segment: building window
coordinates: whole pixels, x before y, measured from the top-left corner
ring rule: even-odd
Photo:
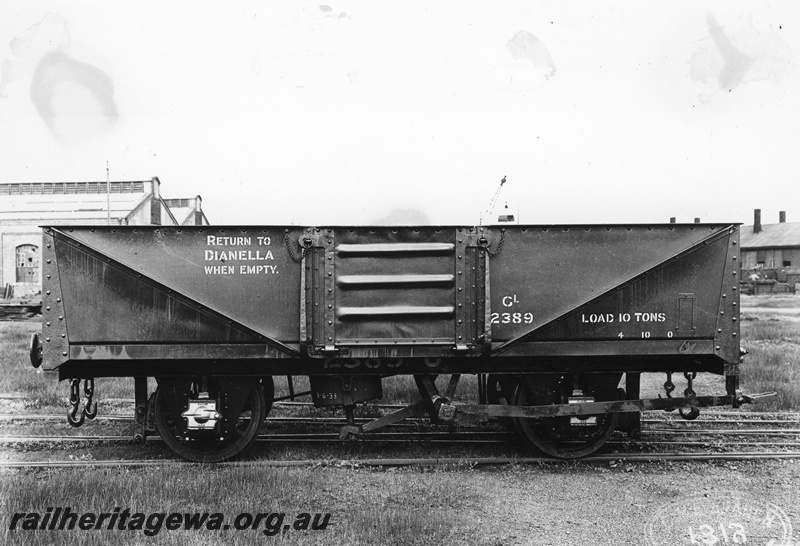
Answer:
[[[784,260],[783,262],[783,266],[786,267],[790,267],[792,265],[791,261]]]
[[[21,245],[16,248],[16,282],[21,283],[39,283],[39,250],[38,246],[30,244]]]

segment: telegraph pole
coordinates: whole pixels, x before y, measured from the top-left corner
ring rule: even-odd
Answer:
[[[109,164],[107,159],[106,165],[107,177],[106,183],[107,197],[107,222],[109,226],[111,224],[111,220],[110,197],[110,181]]]

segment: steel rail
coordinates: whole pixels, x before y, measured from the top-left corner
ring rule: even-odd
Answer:
[[[267,417],[266,422],[273,422],[302,423],[341,424],[346,423],[346,417],[340,417],[288,416],[286,417]],[[50,414],[0,414],[0,421],[26,421],[24,420],[39,421],[43,420],[50,421],[60,421],[66,419],[66,415]],[[134,422],[134,415],[118,414],[100,414],[93,420],[98,421],[127,421]],[[369,422],[374,418],[355,417],[355,422]],[[406,419],[406,421],[431,423],[429,419],[412,419]]]
[[[800,424],[800,419],[765,420],[761,419],[708,419],[700,418],[693,420],[685,420],[676,416],[670,415],[666,418],[642,419],[642,423],[667,424],[674,424],[684,426],[696,424],[733,424],[737,423],[744,424]],[[268,422],[307,422],[340,423],[345,422],[345,417],[291,416],[274,416],[266,418]],[[58,414],[34,414],[0,413],[0,421],[5,420],[62,420],[66,416]],[[126,414],[99,414],[95,420],[133,421],[135,416]],[[356,422],[370,422],[375,417],[356,417]],[[419,418],[410,418],[406,421],[421,421],[429,423],[429,419]]]
[[[642,437],[639,441],[625,440],[610,440],[604,445],[633,445],[641,447],[653,445],[678,446],[689,446],[722,448],[727,447],[750,447],[769,446],[788,447],[795,448],[800,447],[800,442],[740,442],[738,441],[728,444],[717,441],[691,441],[687,440],[665,441],[652,440]]]
[[[775,447],[800,448],[800,442],[733,442],[729,444],[709,441],[704,442],[681,440],[667,442],[649,439],[645,437],[636,442],[629,440],[610,440],[606,445],[625,446],[633,444],[640,446],[662,445],[667,446],[689,446],[722,448],[731,446],[742,447]],[[370,443],[432,443],[489,445],[494,444],[500,444],[511,445],[523,442],[514,435],[509,433],[508,437],[498,438],[438,438],[434,437],[414,438],[388,438],[378,435],[363,437],[359,441]],[[131,443],[133,439],[129,436],[21,436],[0,436],[0,444],[20,444],[86,442],[92,443],[113,442]],[[256,442],[309,443],[340,441],[338,435],[290,434],[274,434],[257,437]],[[161,437],[154,435],[145,437],[147,442],[161,442]]]
[[[513,432],[482,431],[466,432],[441,432],[393,433],[389,432],[364,434],[357,441],[372,443],[407,443],[414,442],[492,444],[518,444],[522,442]],[[740,441],[722,442],[718,440],[710,441],[695,441],[679,440],[661,441],[649,439],[659,434],[648,432],[638,440],[625,440],[617,439],[609,441],[609,445],[687,445],[724,447],[729,445],[742,446],[769,446],[800,447],[800,442],[744,442]],[[125,435],[79,435],[57,436],[25,435],[0,435],[0,444],[29,443],[96,442],[133,442],[132,437]],[[256,439],[260,442],[343,442],[337,433],[271,433],[261,435]],[[146,437],[146,441],[161,441],[160,435],[154,434]]]
[[[453,437],[444,434],[440,437],[428,435],[424,436],[401,437],[395,436],[388,437],[384,435],[375,434],[362,437],[354,441],[370,443],[388,443],[407,444],[411,443],[482,444],[511,444],[521,442],[515,435],[508,433],[503,433],[502,437],[474,437]],[[133,438],[126,436],[21,436],[0,436],[0,444],[46,443],[91,442],[97,443],[106,442],[133,442]],[[256,438],[256,442],[297,442],[301,443],[334,442],[352,442],[352,440],[341,440],[338,434],[270,434]],[[146,441],[162,441],[160,436],[155,435],[146,437]]]
[[[800,420],[790,419],[781,420],[751,419],[744,419],[740,420],[732,419],[706,419],[700,418],[693,420],[685,420],[681,418],[674,417],[671,419],[641,419],[642,424],[674,424],[683,426],[695,424],[760,424],[795,424],[800,425]]]
[[[643,428],[643,432],[658,434],[675,435],[727,435],[731,436],[762,435],[768,436],[779,435],[795,435],[800,434],[800,428],[785,428],[761,429],[752,427],[748,428],[724,429],[704,429],[692,427],[693,424],[714,425],[714,421],[701,422],[677,420],[673,421],[659,420],[645,420],[650,424],[675,425],[670,428]],[[267,423],[278,423],[342,425],[346,422],[344,418],[310,417],[269,417]],[[47,414],[0,414],[0,421],[5,420],[13,421],[18,420],[63,420],[64,416]],[[400,428],[424,426],[436,426],[423,419],[409,419],[410,422],[391,424],[392,428]],[[132,422],[134,418],[124,415],[106,415],[96,417],[98,421]],[[481,427],[466,427],[468,429],[473,428],[472,432],[485,434],[495,432],[490,430],[475,430]],[[357,418],[355,422],[362,423],[370,422],[372,418]],[[453,433],[450,431],[432,431],[429,433]],[[744,421],[748,425],[760,424],[758,422]],[[796,424],[788,420],[787,424]],[[382,433],[386,435],[393,433]],[[406,435],[415,433],[405,433]]]
[[[712,434],[723,434],[731,436],[742,435],[793,435],[800,434],[800,429],[757,429],[753,428],[749,429],[688,429],[682,430],[674,429],[660,429],[648,428],[644,429],[649,433],[660,434],[691,434],[695,435]]]
[[[773,416],[788,417],[796,419],[800,419],[800,412],[771,412],[749,411],[726,410],[714,409],[709,408],[703,414],[707,416],[713,415],[730,416]],[[654,414],[659,415],[663,414],[664,412],[660,410],[648,410],[641,412],[645,415],[650,415]]]
[[[287,417],[268,417],[265,421],[278,423],[283,422],[289,423],[328,424],[346,424],[346,417],[285,416]],[[27,420],[34,421],[61,421],[66,419],[66,415],[50,414],[0,414],[0,421],[23,421]],[[119,414],[100,414],[93,420],[98,421],[110,421],[133,422],[135,419],[133,415]],[[415,424],[424,423],[430,424],[430,420],[421,418],[409,418],[407,423],[396,423],[392,426],[415,426]],[[357,417],[354,422],[360,422],[367,423],[375,418]]]
[[[505,465],[584,464],[609,463],[626,463],[700,461],[726,461],[800,459],[800,451],[787,452],[694,453],[690,454],[669,453],[651,454],[618,454],[596,455],[579,459],[565,460],[540,457],[453,457],[404,459],[400,458],[378,458],[343,460],[312,459],[292,460],[244,460],[216,463],[219,467],[299,467],[318,468],[322,467],[341,468],[384,467],[468,467]],[[152,459],[148,460],[101,460],[79,461],[0,461],[0,468],[14,469],[43,468],[151,467],[156,466],[195,466],[203,464],[175,459]]]

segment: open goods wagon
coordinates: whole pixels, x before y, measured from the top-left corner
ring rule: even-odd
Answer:
[[[696,417],[701,406],[737,405],[755,400],[739,391],[738,226],[734,224],[670,224],[662,225],[570,225],[482,227],[433,226],[365,227],[228,226],[224,227],[45,227],[43,234],[43,327],[31,342],[31,361],[72,381],[70,422],[76,426],[96,413],[92,379],[111,376],[135,377],[137,435],[143,437],[149,413],[166,444],[181,456],[202,462],[229,459],[253,442],[274,399],[273,376],[309,376],[312,399],[317,406],[344,406],[350,424],[342,428],[342,437],[357,436],[413,415],[430,415],[435,422],[480,422],[495,418],[509,418],[521,436],[549,455],[564,458],[580,457],[599,449],[617,427],[637,435],[640,410],[677,409],[687,418]],[[381,378],[399,374],[414,375],[421,401],[359,427],[352,420],[354,405],[381,397]],[[639,399],[639,373],[666,372],[665,398]],[[699,397],[691,386],[698,372],[725,375],[726,393]],[[479,403],[459,403],[454,397],[460,374],[479,374]],[[684,374],[688,385],[683,396],[671,396],[673,373]],[[446,392],[438,392],[434,377],[450,374]],[[157,391],[148,400],[147,377],[157,379]],[[80,413],[80,380],[84,380],[86,403]]]

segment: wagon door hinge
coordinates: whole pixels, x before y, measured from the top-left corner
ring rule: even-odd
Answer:
[[[334,345],[316,346],[316,353],[325,356],[329,357],[340,356],[346,356],[350,354],[349,348],[341,348]]]

